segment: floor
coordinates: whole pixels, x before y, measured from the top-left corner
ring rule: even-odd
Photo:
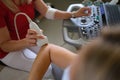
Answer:
[[[48,38],[50,43],[51,43],[61,46],[70,50],[74,52],[76,52],[76,48],[75,47],[64,42],[62,34],[62,20],[48,20],[44,18],[40,20],[38,24],[39,24],[40,28],[43,29],[44,33]],[[11,68],[0,63],[0,80],[27,80],[28,76],[29,73],[27,72],[22,71]],[[53,4],[55,8],[57,8],[61,10],[66,10],[69,4],[72,3],[81,2],[78,0],[79,1],[75,0],[70,0],[72,1],[66,0],[67,1],[63,0],[64,1],[58,0],[49,1],[51,0],[48,1],[53,3],[51,4]],[[48,77],[50,78],[45,78],[42,80],[53,80],[53,77]],[[63,3],[67,5],[64,6],[61,6]],[[49,2],[46,0],[45,0],[45,2]]]

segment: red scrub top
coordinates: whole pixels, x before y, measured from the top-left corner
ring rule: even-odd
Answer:
[[[6,25],[9,31],[10,36],[12,40],[17,40],[18,39],[16,33],[14,23],[14,17],[16,13],[14,13],[1,2],[3,1],[0,0],[0,28],[6,27]],[[27,20],[25,16],[23,15],[19,15],[16,20],[17,27],[18,29],[19,35],[21,39],[24,38],[27,32],[27,30],[29,27],[28,21]],[[20,10],[20,12],[24,12],[25,13],[32,19],[34,18],[34,6],[32,1],[30,4],[26,4],[18,6],[18,7]],[[3,51],[0,49],[0,59],[4,58],[8,53]],[[4,32],[3,35],[4,37]]]

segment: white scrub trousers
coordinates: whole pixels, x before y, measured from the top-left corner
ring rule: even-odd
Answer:
[[[24,53],[21,51],[10,52],[7,56],[4,57],[1,61],[8,66],[19,70],[28,71],[29,72],[31,68],[35,58],[37,54],[40,49],[40,47],[36,47],[38,46],[34,47],[31,47],[28,49],[24,51]],[[45,77],[50,76],[52,73],[51,69],[52,71],[52,69],[51,65],[50,65],[45,75]]]

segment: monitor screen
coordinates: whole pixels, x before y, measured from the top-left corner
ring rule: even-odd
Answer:
[[[100,5],[100,10],[102,18],[103,26],[106,26],[106,22],[105,11],[103,10],[105,10],[103,6],[104,5]]]

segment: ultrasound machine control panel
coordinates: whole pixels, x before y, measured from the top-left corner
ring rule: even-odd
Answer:
[[[96,37],[100,34],[100,31],[103,26],[102,18],[101,13],[102,15],[101,11],[102,13],[100,6],[101,5],[97,5],[91,4],[86,7],[92,8],[91,9],[91,15],[89,16],[84,16],[76,18],[71,18],[70,21],[73,25],[69,25],[68,23],[67,27],[65,26],[67,25],[64,25],[66,21],[64,20],[63,22],[63,30],[67,30],[65,29],[64,28],[66,28],[69,26],[69,27],[74,25],[75,28],[78,29],[78,33],[80,34],[80,38],[76,40],[72,40],[67,36],[69,35],[64,35],[65,34],[68,32],[62,31],[64,32],[63,35],[65,40],[67,42],[74,45],[75,43],[75,46],[78,46],[76,47],[80,46],[86,42],[86,40],[92,39]],[[68,7],[67,11],[70,12],[77,10],[82,7],[86,6],[87,5],[79,4],[72,4]]]
[[[99,31],[102,26],[102,22],[100,8],[98,6],[92,5],[88,7],[92,8],[91,9],[91,15],[90,16],[86,16],[75,18],[71,18],[71,20],[74,24],[80,28],[81,32],[82,38],[86,39],[90,39],[99,35]],[[69,7],[68,10],[69,12]]]

